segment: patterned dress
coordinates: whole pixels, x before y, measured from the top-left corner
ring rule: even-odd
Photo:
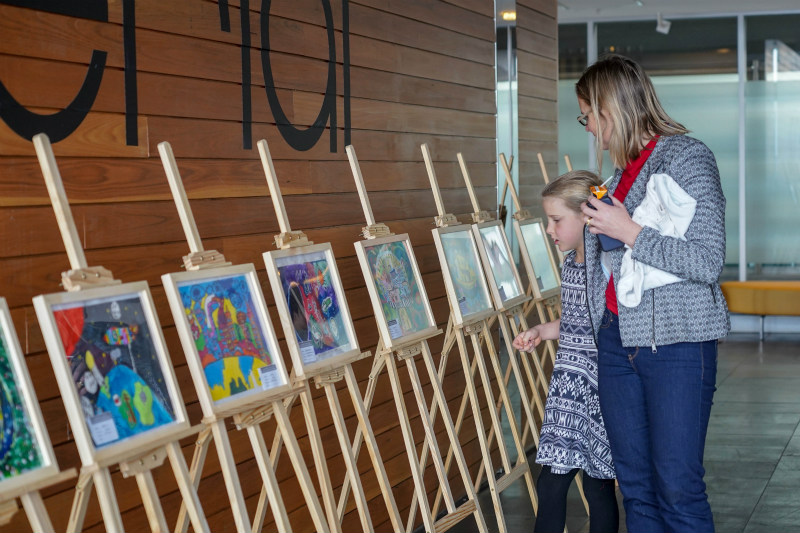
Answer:
[[[575,262],[574,251],[565,257],[562,272],[562,312],[559,336],[559,344],[547,399],[536,462],[543,465],[549,465],[553,473],[564,474],[575,468],[583,469],[590,477],[604,479],[614,478],[615,474],[608,439],[599,407],[597,376],[598,353],[594,342],[586,298],[586,277],[585,264]]]

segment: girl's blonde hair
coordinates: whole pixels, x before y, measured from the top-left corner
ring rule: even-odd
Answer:
[[[545,198],[551,197],[563,200],[566,206],[573,211],[580,213],[582,204],[586,203],[591,194],[590,187],[602,185],[602,180],[594,173],[587,170],[573,170],[558,177],[558,178],[546,185],[542,192],[542,197]]]
[[[668,116],[661,105],[651,81],[640,65],[627,57],[612,54],[604,56],[586,69],[576,85],[576,96],[589,105],[597,128],[596,143],[597,165],[598,170],[602,168],[602,123],[600,119],[600,110],[606,111],[610,117],[614,128],[608,144],[609,155],[615,168],[623,168],[640,154],[642,140],[656,136],[668,136],[689,133],[685,127]]]

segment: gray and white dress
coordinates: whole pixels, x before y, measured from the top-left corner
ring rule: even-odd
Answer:
[[[557,354],[545,407],[545,415],[541,430],[536,462],[543,465],[549,465],[553,473],[564,474],[575,468],[583,469],[586,474],[594,478],[609,479],[615,476],[609,443],[600,409],[598,394],[598,355],[593,336],[586,296],[586,275],[585,264],[574,262],[575,253],[571,252],[564,259],[561,290],[562,310]]]

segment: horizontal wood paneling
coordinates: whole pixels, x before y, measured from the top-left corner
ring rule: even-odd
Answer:
[[[436,211],[419,145],[429,144],[446,209],[468,223],[472,209],[455,155],[464,154],[481,206],[492,210],[496,202],[494,4],[486,0],[358,0],[349,2],[350,21],[342,21],[342,1],[332,1],[335,72],[336,152],[330,150],[329,128],[309,150],[298,151],[280,135],[267,95],[273,90],[288,120],[300,131],[314,123],[321,108],[328,72],[328,32],[319,0],[274,0],[269,15],[269,51],[261,52],[261,2],[250,2],[249,102],[242,102],[241,13],[239,1],[228,2],[229,32],[221,28],[219,3],[208,0],[136,0],[136,145],[127,145],[131,94],[126,94],[123,3],[110,2],[107,23],[0,4],[0,80],[21,105],[39,114],[53,114],[70,104],[83,83],[93,49],[108,52],[100,88],[83,123],[54,148],[88,264],[108,267],[117,279],[148,281],[191,422],[198,423],[203,416],[160,280],[162,274],[181,270],[181,256],[189,252],[157,152],[158,142],[171,142],[205,249],[218,249],[230,262],[254,264],[287,365],[289,359],[261,253],[274,249],[274,235],[279,231],[257,151],[243,144],[243,110],[250,105],[251,140],[268,139],[292,228],[305,231],[312,241],[332,243],[361,349],[373,351],[379,339],[372,308],[353,246],[365,223],[344,148],[346,132],[355,146],[375,216],[397,233],[409,233],[437,323],[444,329],[449,311],[431,231]],[[7,298],[61,469],[80,464],[30,298],[60,290],[60,273],[69,266],[33,147],[0,121],[0,295]],[[555,1],[530,0],[519,8],[520,19],[520,167],[523,197],[535,196],[536,149],[555,162],[556,142],[547,135],[555,123]],[[414,491],[388,377],[382,373],[369,416],[402,514],[408,511]],[[213,531],[232,531],[232,519],[213,445],[198,490]],[[246,433],[228,428],[249,511],[254,513],[261,482]],[[344,478],[344,465],[323,391],[312,389],[332,482],[337,491]],[[295,532],[314,529],[286,455],[276,470]],[[133,481],[112,474],[127,529],[138,532],[149,526]],[[391,527],[365,450],[358,462],[376,531]],[[42,491],[57,530],[65,527],[74,492],[74,481]],[[450,353],[443,387],[453,413],[464,394],[465,378],[458,353]],[[153,472],[170,525],[174,520],[181,500],[168,467]],[[473,475],[480,464],[480,449],[470,412],[459,438]],[[408,375],[401,364],[401,380],[418,448],[424,440]],[[312,464],[309,440],[298,403],[290,416],[307,463]],[[354,410],[341,383],[337,384],[349,432],[355,432]],[[103,531],[99,508],[94,500],[87,511],[86,531]],[[353,365],[363,391],[370,377],[371,357]],[[343,525],[346,532],[360,529],[352,499]],[[275,87],[265,87],[262,59],[268,53]],[[465,493],[456,468],[449,472],[456,498]],[[17,532],[30,530],[22,512],[7,527]],[[425,471],[426,487],[432,495],[439,485],[431,467]],[[417,364],[428,401],[432,393],[425,369]],[[441,335],[430,340],[436,362],[444,340]],[[195,446],[192,438],[181,443],[188,461]],[[262,427],[269,444],[276,425],[271,420]],[[349,58],[344,55],[344,27],[349,28]],[[443,425],[435,427],[439,442],[446,442]],[[270,514],[266,530],[275,530]]]

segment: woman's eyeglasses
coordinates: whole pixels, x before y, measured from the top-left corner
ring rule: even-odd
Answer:
[[[587,113],[577,116],[577,119],[578,123],[585,127],[588,125],[588,113]]]

